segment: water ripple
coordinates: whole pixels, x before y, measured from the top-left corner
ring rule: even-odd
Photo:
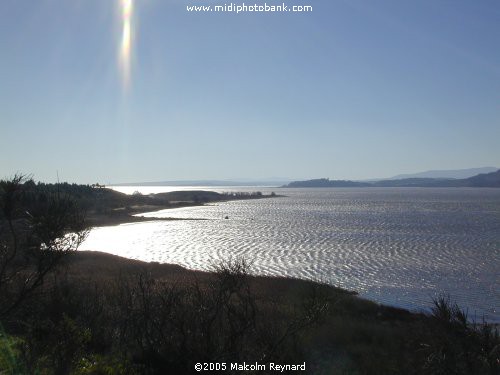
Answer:
[[[500,321],[499,269],[500,263],[500,189],[291,189],[284,192],[285,198],[227,202],[209,206],[167,210],[146,214],[151,217],[202,218],[209,219],[202,221],[154,221],[93,229],[81,249],[104,251],[135,259],[180,264],[189,268],[206,270],[219,259],[241,256],[253,262],[253,272],[265,275],[280,275],[319,280],[361,292],[363,296],[385,303],[416,309],[428,307],[432,298],[440,293],[448,293],[471,312],[493,321]]]

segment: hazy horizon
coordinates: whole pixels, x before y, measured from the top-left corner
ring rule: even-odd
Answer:
[[[111,182],[107,185],[148,184],[166,184],[170,183],[179,184],[186,184],[191,183],[196,185],[205,182],[213,184],[219,182],[224,183],[228,183],[232,182],[240,184],[249,183],[254,184],[259,182],[264,183],[269,183],[273,182],[282,183],[303,180],[307,180],[319,178],[328,178],[332,180],[345,180],[345,179],[328,176],[309,176],[307,177],[298,177],[294,178],[286,177],[271,177],[255,178],[247,177],[220,179],[216,178],[200,179],[174,180],[139,181]],[[493,172],[500,169],[496,167],[480,167],[476,168],[469,168],[453,170],[429,170],[403,174],[394,176],[387,176],[362,180],[360,179],[353,179],[353,181],[370,181],[383,180],[398,179],[416,177],[429,173],[435,175],[428,178],[465,178],[474,176],[478,174]],[[451,172],[455,172],[456,176],[451,176]],[[443,172],[442,176],[437,172]]]
[[[109,183],[171,180],[232,180],[239,176],[285,176],[289,179],[328,177],[337,179],[366,180],[430,170],[445,170],[500,165],[498,146],[500,135],[500,2],[492,0],[470,1],[460,0],[424,1],[366,0],[349,1],[289,0],[288,5],[312,5],[312,13],[246,13],[188,12],[185,6],[201,4],[225,4],[214,0],[112,0],[39,1],[7,0],[0,2],[0,48],[3,54],[0,63],[0,129],[0,179],[20,172],[48,182]]]
[[[420,175],[431,174],[430,178],[465,178],[474,176],[478,174],[488,173],[500,170],[498,167],[477,167],[452,170],[431,170],[412,172],[391,176],[376,177],[365,179],[351,179],[341,178],[334,176],[321,175],[298,177],[253,177],[213,178],[207,178],[199,179],[195,178],[183,179],[163,179],[138,181],[104,181],[80,181],[76,183],[91,184],[96,183],[113,186],[140,185],[148,186],[148,184],[169,186],[168,184],[183,186],[199,186],[203,183],[216,186],[220,183],[220,186],[230,186],[231,182],[244,187],[246,182],[249,186],[259,186],[258,183],[265,184],[269,184],[274,183],[279,184],[283,184],[295,181],[299,181],[325,178],[333,180],[371,181],[401,179],[416,177],[428,177]],[[66,180],[56,173],[55,179],[43,180],[32,174],[28,174],[18,171],[8,176],[1,176],[0,179],[12,177],[15,175],[20,175],[41,182],[47,183],[62,182],[74,183],[77,181]],[[438,172],[444,172],[441,176]],[[450,176],[453,174],[457,176]]]

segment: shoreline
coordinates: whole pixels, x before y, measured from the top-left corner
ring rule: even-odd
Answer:
[[[89,228],[120,225],[124,224],[153,221],[204,220],[209,220],[204,218],[174,218],[168,217],[164,218],[158,217],[148,217],[140,216],[141,214],[188,207],[200,207],[215,203],[243,200],[258,199],[280,198],[285,196],[275,194],[265,195],[256,193],[252,194],[237,193],[229,194],[220,194],[209,191],[176,191],[174,192],[153,194],[147,198],[153,197],[153,199],[160,198],[160,202],[155,204],[147,203],[141,203],[128,206],[127,205],[116,208],[102,212],[98,212],[94,211],[87,214],[86,220]],[[195,200],[169,201],[164,198],[171,194],[186,195],[195,193]],[[214,197],[207,199],[198,200],[196,194],[213,194],[218,194]]]
[[[186,220],[197,221],[209,220],[204,218],[176,218],[168,217],[164,218],[160,217],[150,217],[127,215],[112,215],[108,216],[104,216],[92,217],[88,219],[89,226],[91,229],[94,228],[110,226],[115,226],[125,224],[139,223],[143,222],[156,221],[182,221]],[[146,213],[159,211],[170,208],[161,208],[156,210],[150,211],[140,212],[142,213]]]
[[[138,272],[146,272],[154,278],[171,283],[197,281],[206,282],[211,280],[215,274],[213,270],[201,270],[191,269],[175,263],[162,263],[154,261],[150,262],[121,256],[97,250],[78,250],[69,256],[66,262],[73,267],[82,267],[88,272],[97,272],[110,279],[118,275],[123,271]],[[432,312],[430,308],[421,307],[410,308],[399,305],[376,301],[360,294],[358,290],[352,290],[318,281],[286,276],[276,276],[253,274],[247,276],[261,289],[266,290],[266,295],[270,295],[275,291],[282,293],[285,289],[290,291],[296,288],[303,288],[307,286],[321,286],[340,294],[354,298],[361,304],[371,305],[370,309],[380,309],[386,315],[389,311],[391,317],[418,319],[428,316]],[[488,320],[485,322],[500,329],[500,321],[494,320]],[[471,322],[478,322],[478,316],[471,316]]]
[[[140,273],[146,273],[153,278],[167,283],[182,284],[197,281],[202,283],[209,282],[215,277],[215,270],[207,271],[190,269],[181,265],[170,263],[148,262],[124,257],[96,250],[78,250],[67,257],[64,261],[64,267],[74,278],[89,274],[99,275],[99,279],[111,279],[126,272],[131,274]],[[355,303],[360,303],[365,309],[376,310],[379,316],[406,320],[421,319],[425,314],[400,307],[383,304],[360,296],[358,292],[311,280],[282,276],[271,276],[248,274],[252,288],[259,291],[260,297],[286,294],[294,294],[296,290],[314,286],[324,288],[334,294],[350,299],[354,299]]]

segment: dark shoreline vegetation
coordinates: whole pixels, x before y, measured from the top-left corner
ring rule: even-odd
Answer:
[[[305,364],[307,374],[499,374],[500,339],[497,326],[482,322],[472,323],[465,313],[447,297],[436,299],[431,314],[417,314],[401,309],[380,305],[357,297],[355,293],[315,282],[292,279],[250,276],[251,266],[246,259],[231,259],[212,265],[212,272],[190,271],[175,265],[140,262],[97,252],[76,252],[77,247],[85,237],[89,226],[123,223],[135,213],[225,200],[262,198],[262,195],[226,196],[209,192],[184,192],[180,194],[144,196],[138,194],[127,196],[101,187],[64,184],[36,184],[18,176],[0,183],[0,374],[195,374],[195,363]],[[276,373],[268,370],[248,373]],[[230,370],[218,373],[240,373]]]
[[[59,194],[72,198],[85,215],[85,222],[88,227],[105,226],[136,222],[159,220],[200,220],[198,219],[187,219],[148,217],[138,216],[142,213],[167,209],[196,206],[226,201],[255,199],[276,198],[281,196],[273,193],[266,195],[258,191],[250,193],[246,192],[233,192],[221,193],[200,190],[184,191],[175,191],[163,193],[144,195],[137,191],[130,195],[113,190],[99,184],[87,185],[82,185],[65,183],[51,184],[40,183],[36,184],[30,179],[23,184],[26,191],[39,191],[45,194]]]

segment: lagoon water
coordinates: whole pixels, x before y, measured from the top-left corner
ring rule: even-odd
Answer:
[[[154,221],[93,229],[80,249],[103,251],[134,259],[179,264],[191,269],[207,270],[220,259],[244,257],[251,261],[253,274],[287,276],[321,281],[355,291],[365,298],[418,311],[428,309],[433,297],[446,293],[461,306],[468,309],[470,318],[500,322],[500,189],[448,188],[378,188],[298,189],[223,187],[190,188],[176,187],[116,187],[127,194],[137,190],[143,193],[189,189],[221,191],[273,191],[286,197],[226,202],[203,206],[157,211],[142,216],[198,219],[202,220]]]

